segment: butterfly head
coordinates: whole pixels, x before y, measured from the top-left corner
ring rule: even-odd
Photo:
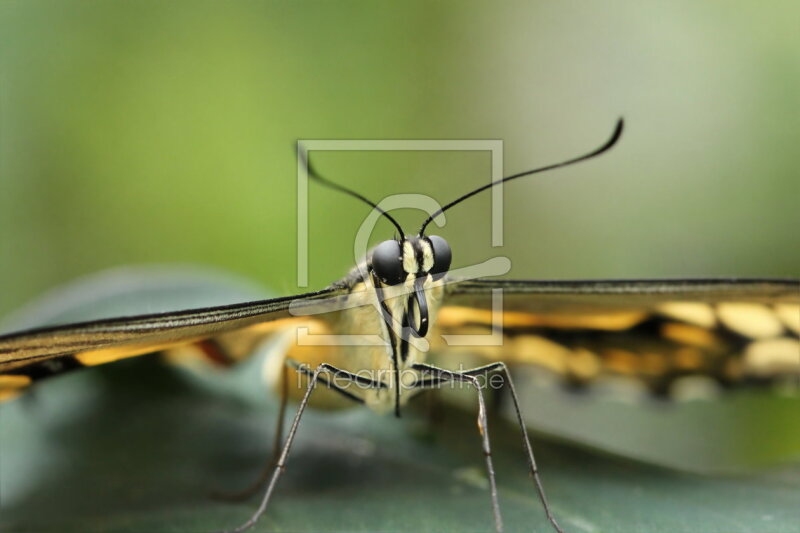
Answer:
[[[403,241],[393,240],[384,241],[375,247],[372,253],[370,266],[382,283],[388,285],[398,285],[414,279],[431,275],[434,280],[440,279],[449,271],[452,255],[450,247],[444,238],[437,236],[425,236],[421,237],[407,237]]]
[[[381,243],[373,249],[369,263],[369,268],[374,277],[383,285],[394,287],[406,284],[410,290],[406,307],[406,319],[413,334],[418,337],[424,337],[427,333],[429,323],[428,308],[425,287],[426,282],[440,280],[449,270],[452,257],[450,246],[444,238],[437,236],[419,236],[415,237],[407,237],[401,241],[397,240],[388,240]]]

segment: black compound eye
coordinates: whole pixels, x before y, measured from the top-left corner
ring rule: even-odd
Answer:
[[[377,245],[373,251],[372,260],[372,267],[375,273],[382,282],[391,285],[396,285],[402,283],[406,278],[406,273],[403,268],[402,248],[399,242],[395,240],[388,240]]]
[[[437,236],[429,236],[427,239],[431,246],[433,251],[434,261],[433,265],[429,271],[435,280],[437,280],[444,276],[448,271],[451,264],[452,255],[450,247],[446,240],[444,238]]]

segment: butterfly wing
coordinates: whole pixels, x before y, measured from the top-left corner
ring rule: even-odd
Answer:
[[[750,381],[769,381],[800,373],[800,282],[793,280],[568,281],[563,282],[478,279],[450,282],[438,321],[439,331],[433,347],[442,357],[438,364],[463,363],[473,356],[545,368],[563,378],[565,383],[584,386],[607,376],[624,376],[646,384],[652,391],[667,393],[682,376],[705,375],[724,385]],[[89,366],[196,342],[212,359],[241,358],[271,329],[308,306],[318,312],[347,291],[339,286],[312,293],[240,304],[185,311],[109,319],[31,330],[0,337],[0,389],[17,390],[36,378],[73,367]],[[225,345],[211,341],[225,339]]]
[[[679,393],[681,378],[702,375],[723,386],[749,382],[770,382],[800,375],[800,280],[643,280],[621,281],[530,281],[481,279],[450,283],[438,320],[442,365],[449,359],[463,360],[467,351],[489,360],[505,360],[508,364],[540,366],[570,385],[587,386],[611,376],[640,382],[656,393]],[[447,338],[458,341],[453,347]]]
[[[238,304],[182,311],[99,320],[68,325],[40,328],[0,336],[0,392],[8,395],[25,386],[33,379],[75,367],[95,365],[137,355],[155,352],[182,345],[198,343],[211,358],[238,357],[227,350],[221,352],[219,343],[209,342],[235,335],[238,346],[250,346],[282,321],[292,319],[294,313],[312,305],[325,305],[344,291],[339,288],[330,288],[300,295]]]

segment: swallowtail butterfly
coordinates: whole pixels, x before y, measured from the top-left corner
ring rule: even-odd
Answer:
[[[547,501],[523,420],[511,371],[517,365],[541,366],[571,388],[586,387],[605,376],[623,376],[641,381],[654,395],[668,395],[687,380],[701,378],[724,387],[743,384],[766,385],[800,377],[800,280],[784,279],[577,281],[533,281],[462,276],[450,271],[452,250],[443,238],[425,233],[435,217],[470,197],[505,182],[590,159],[610,149],[620,138],[624,123],[620,120],[608,141],[590,153],[568,161],[508,176],[472,191],[447,204],[426,219],[417,234],[407,235],[394,218],[368,199],[326,179],[308,165],[310,178],[364,201],[395,225],[398,235],[375,246],[347,277],[318,292],[218,307],[101,320],[21,331],[0,337],[0,398],[14,397],[36,380],[69,369],[96,365],[142,354],[162,352],[178,357],[192,352],[225,365],[246,357],[265,337],[290,330],[294,338],[273,374],[285,404],[289,396],[300,404],[276,455],[276,464],[258,486],[266,485],[259,508],[234,532],[249,529],[267,510],[307,404],[344,402],[399,416],[407,401],[421,391],[456,382],[474,388],[479,398],[478,424],[485,456],[496,531],[503,531],[488,432],[482,377],[501,375],[515,409],[534,486],[555,531],[562,531]],[[493,338],[494,342],[472,342],[477,334]],[[465,360],[482,362],[475,368],[463,369]]]

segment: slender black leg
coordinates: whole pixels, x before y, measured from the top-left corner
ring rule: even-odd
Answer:
[[[488,424],[484,396],[477,378],[463,373],[454,372],[426,365],[418,364],[411,367],[414,369],[426,373],[435,375],[434,377],[446,381],[458,381],[471,383],[475,388],[478,394],[478,427],[482,441],[482,445],[486,463],[487,472],[490,484],[490,492],[496,532],[502,533],[503,526],[498,499],[495,473],[492,460],[490,443],[488,431]]]
[[[269,466],[274,466],[278,459],[283,439],[285,414],[288,406],[288,382],[289,378],[288,367],[288,362],[286,359],[282,367],[279,410],[278,411],[278,419],[273,443],[272,459]]]
[[[269,478],[278,460],[282,446],[283,438],[285,416],[288,404],[288,371],[289,363],[286,361],[282,368],[280,386],[280,400],[277,419],[272,448],[272,453],[269,460],[256,480],[248,486],[235,492],[216,492],[212,494],[213,498],[229,501],[242,501],[247,499],[260,490]]]
[[[364,383],[364,378],[339,369],[323,362],[311,373],[307,388],[300,403],[277,461],[275,465],[260,504],[258,508],[248,521],[229,532],[232,533],[240,533],[252,527],[265,512],[267,508],[278,481],[286,467],[286,463],[302,416],[306,408],[311,394],[320,378],[320,374],[324,372],[342,378],[347,378],[354,382]],[[343,393],[348,397],[356,397],[330,382],[328,384],[332,389]],[[373,387],[386,387],[382,382],[369,382]],[[307,368],[301,366],[297,370],[309,372]]]
[[[538,472],[538,468],[525,424],[521,412],[518,398],[515,386],[505,363],[501,362],[497,362],[485,366],[454,374],[474,377],[481,374],[485,374],[491,372],[502,372],[506,379],[512,400],[519,427],[520,427],[524,448],[526,452],[530,473],[533,479],[539,497],[546,515],[551,524],[558,533],[563,533],[563,530],[557,522],[553,514],[547,499],[543,485]],[[435,372],[441,372],[440,369],[426,365],[415,365],[419,370],[424,371],[430,369]]]

